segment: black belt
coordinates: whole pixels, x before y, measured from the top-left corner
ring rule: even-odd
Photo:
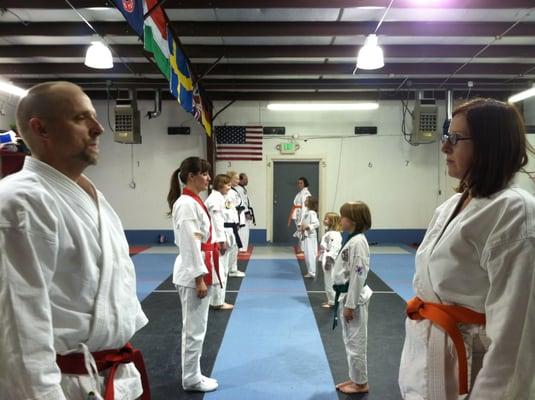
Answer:
[[[242,248],[243,246],[241,239],[238,232],[239,227],[239,223],[231,223],[225,222],[224,225],[225,228],[232,228],[234,236],[235,236],[236,242],[238,246],[238,248]]]
[[[334,284],[333,287],[336,293],[335,297],[334,312],[333,326],[333,330],[336,328],[338,320],[338,312],[339,298],[341,293],[347,293],[348,291],[349,286],[349,282],[347,282],[343,284]]]

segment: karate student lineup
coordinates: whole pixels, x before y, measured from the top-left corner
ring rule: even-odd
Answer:
[[[150,385],[141,352],[128,341],[149,322],[137,298],[135,272],[122,224],[104,196],[84,174],[86,168],[98,163],[100,137],[104,131],[89,97],[78,86],[68,82],[46,82],[32,87],[16,108],[17,129],[31,151],[21,171],[0,179],[0,399],[86,400],[91,399],[151,399]],[[450,177],[458,179],[457,193],[437,208],[415,256],[414,297],[407,302],[405,332],[398,382],[403,400],[535,400],[535,198],[514,184],[515,175],[523,170],[533,149],[528,143],[523,119],[513,105],[490,99],[474,99],[455,108],[448,132],[442,136],[441,148]],[[200,157],[189,157],[168,169],[172,171],[167,200],[178,253],[173,268],[173,278],[181,306],[181,387],[188,392],[210,392],[218,389],[217,377],[204,375],[200,365],[210,308],[232,313],[233,305],[226,302],[226,283],[229,277],[242,278],[246,275],[237,269],[237,255],[249,249],[249,229],[254,223],[254,214],[247,193],[248,175],[231,171],[213,176],[212,166]],[[287,222],[295,227],[298,251],[304,251],[306,278],[315,279],[318,261],[325,280],[324,312],[333,314],[333,328],[340,328],[346,353],[347,379],[336,384],[336,390],[346,394],[373,392],[373,381],[368,380],[367,342],[369,305],[373,294],[366,281],[372,264],[366,234],[371,227],[373,211],[365,202],[348,199],[339,210],[327,210],[321,221],[325,230],[318,244],[318,198],[311,194],[307,177],[297,177],[297,191]]]

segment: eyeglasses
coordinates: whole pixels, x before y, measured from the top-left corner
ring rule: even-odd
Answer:
[[[461,135],[457,133],[452,132],[448,132],[447,134],[442,135],[441,139],[441,143],[444,144],[447,142],[451,145],[456,145],[459,141],[466,140],[472,140],[472,138],[470,137],[464,137]]]

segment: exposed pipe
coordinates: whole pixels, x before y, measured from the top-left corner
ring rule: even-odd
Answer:
[[[148,111],[147,114],[148,118],[150,119],[159,117],[161,114],[161,106],[162,102],[161,95],[161,89],[156,89],[155,92],[155,107],[154,111]]]

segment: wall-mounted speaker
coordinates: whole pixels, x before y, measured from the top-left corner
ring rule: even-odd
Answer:
[[[285,127],[264,127],[263,130],[263,135],[285,135]]]
[[[190,127],[168,127],[168,135],[190,135]]]
[[[377,133],[377,127],[375,126],[358,126],[354,128],[354,134],[357,135],[376,135]]]

